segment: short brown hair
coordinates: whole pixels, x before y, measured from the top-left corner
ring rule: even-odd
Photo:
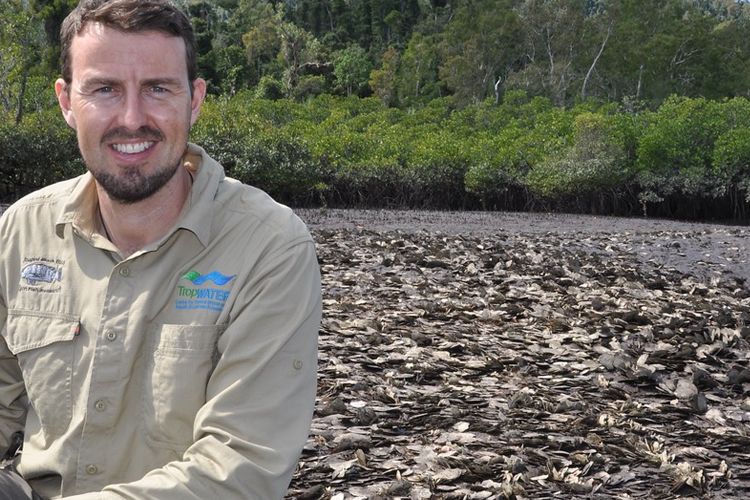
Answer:
[[[98,23],[117,30],[130,33],[150,31],[155,31],[182,38],[185,42],[188,77],[191,86],[197,75],[196,44],[192,27],[187,16],[169,0],[81,0],[78,5],[65,19],[61,28],[61,67],[63,80],[69,84],[72,79],[71,56],[70,52],[73,39],[90,23]]]

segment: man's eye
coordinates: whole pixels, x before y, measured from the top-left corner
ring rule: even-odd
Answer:
[[[158,86],[152,86],[151,89],[152,92],[156,94],[160,94],[168,92],[166,88]]]
[[[105,86],[97,88],[95,92],[98,93],[103,94],[107,94],[113,92],[114,89],[110,86]]]

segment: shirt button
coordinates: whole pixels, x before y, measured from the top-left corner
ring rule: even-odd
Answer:
[[[106,334],[106,338],[108,341],[112,341],[116,340],[117,336],[116,332],[109,330]]]
[[[107,406],[107,405],[106,401],[102,400],[97,400],[94,406],[97,411],[102,412],[106,410]]]
[[[97,466],[93,464],[88,464],[85,469],[87,474],[92,475],[93,475],[98,473],[98,468]]]
[[[293,364],[294,368],[298,370],[302,368],[303,367],[303,363],[302,360],[296,359],[298,360],[294,360]]]
[[[128,277],[130,274],[130,269],[127,267],[121,267],[118,272],[119,272],[119,275],[123,277]]]

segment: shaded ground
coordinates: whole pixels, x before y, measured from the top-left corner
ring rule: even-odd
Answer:
[[[750,377],[748,347],[750,336],[750,292],[745,282],[748,270],[748,228],[634,219],[487,213],[300,211],[317,240],[324,283],[324,317],[321,333],[319,398],[311,435],[288,495],[292,498],[742,498],[750,496]]]

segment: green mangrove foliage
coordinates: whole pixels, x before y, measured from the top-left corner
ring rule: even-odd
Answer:
[[[639,107],[589,102],[570,108],[556,106],[546,97],[528,97],[524,91],[509,92],[498,106],[491,100],[458,109],[452,96],[433,100],[423,107],[402,110],[385,106],[379,98],[320,96],[304,101],[258,99],[250,90],[231,97],[209,97],[191,137],[224,165],[229,175],[262,188],[281,201],[296,206],[358,206],[530,210],[562,210],[596,213],[725,219],[747,217],[750,200],[750,100],[741,97],[717,101],[700,98],[671,97],[653,112]],[[8,199],[82,171],[74,136],[54,110],[28,114],[19,125],[0,125],[0,195]]]
[[[11,201],[26,193],[57,181],[85,172],[78,150],[75,135],[68,127],[60,115],[59,110],[52,109],[45,112],[39,112],[27,115],[17,126],[12,122],[0,122],[0,201]]]

